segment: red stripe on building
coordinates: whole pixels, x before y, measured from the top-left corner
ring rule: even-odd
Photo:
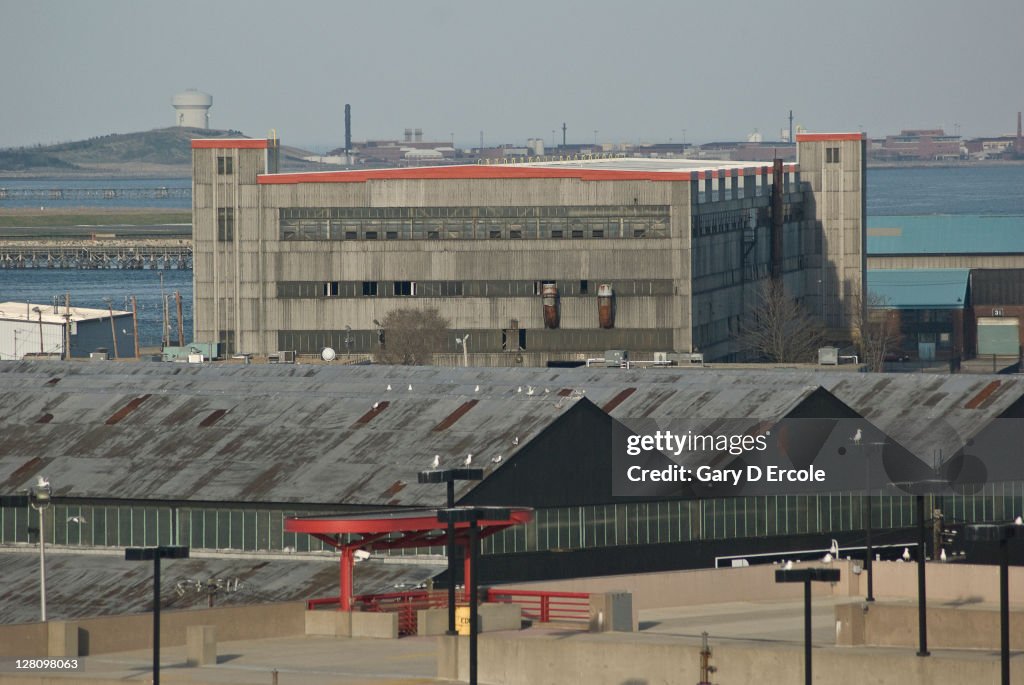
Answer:
[[[269,142],[265,139],[226,139],[193,139],[191,142],[192,149],[266,149]]]
[[[796,134],[797,142],[837,141],[858,141],[866,139],[866,134],[861,131],[856,133],[806,133]]]
[[[542,179],[567,178],[588,181],[644,181],[663,182],[690,181],[694,172],[655,172],[597,169],[563,169],[547,167],[526,167],[487,165],[459,165],[453,166],[395,169],[272,174],[258,176],[258,184],[334,183],[360,183],[372,180],[441,180],[464,179]]]

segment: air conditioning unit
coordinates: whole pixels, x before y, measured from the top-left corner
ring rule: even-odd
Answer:
[[[110,358],[108,352],[94,352],[90,353],[89,357],[91,361],[106,361]]]
[[[295,352],[291,350],[284,350],[282,351],[278,351],[272,354],[268,355],[268,363],[295,363]]]

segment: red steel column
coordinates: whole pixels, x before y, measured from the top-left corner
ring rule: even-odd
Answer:
[[[353,581],[354,549],[348,546],[341,548],[340,575],[340,610],[346,611],[350,611],[352,606],[353,590]]]

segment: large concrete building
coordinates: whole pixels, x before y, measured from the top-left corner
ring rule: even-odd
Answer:
[[[864,135],[856,134],[805,134],[798,138],[799,164],[768,166],[761,163],[634,159],[575,160],[532,164],[277,174],[277,140],[193,140],[196,340],[222,340],[229,352],[266,354],[282,349],[314,354],[326,347],[353,353],[375,353],[387,334],[376,324],[397,308],[437,308],[450,323],[446,351],[461,351],[455,338],[469,334],[474,363],[496,365],[534,364],[599,355],[608,349],[627,349],[636,357],[701,351],[707,359],[730,360],[745,356],[737,337],[765,279],[782,278],[789,292],[823,317],[838,338],[849,328],[850,308],[863,300],[864,240]]]

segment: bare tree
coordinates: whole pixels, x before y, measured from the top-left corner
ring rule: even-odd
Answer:
[[[850,319],[854,327],[855,340],[863,363],[869,371],[883,371],[886,357],[890,352],[898,351],[902,339],[899,316],[895,309],[889,308],[887,299],[875,293],[868,293],[866,307],[862,306],[860,298],[856,296],[851,299],[850,305],[852,309]]]
[[[774,279],[762,281],[757,290],[757,298],[747,315],[740,336],[741,343],[754,358],[770,362],[812,362],[816,360],[817,350],[826,342],[824,324],[787,293],[782,283]]]
[[[415,365],[430,364],[433,352],[441,351],[449,324],[448,320],[442,317],[437,309],[423,309],[395,309],[386,316],[381,324],[383,335],[379,361],[386,364]]]

